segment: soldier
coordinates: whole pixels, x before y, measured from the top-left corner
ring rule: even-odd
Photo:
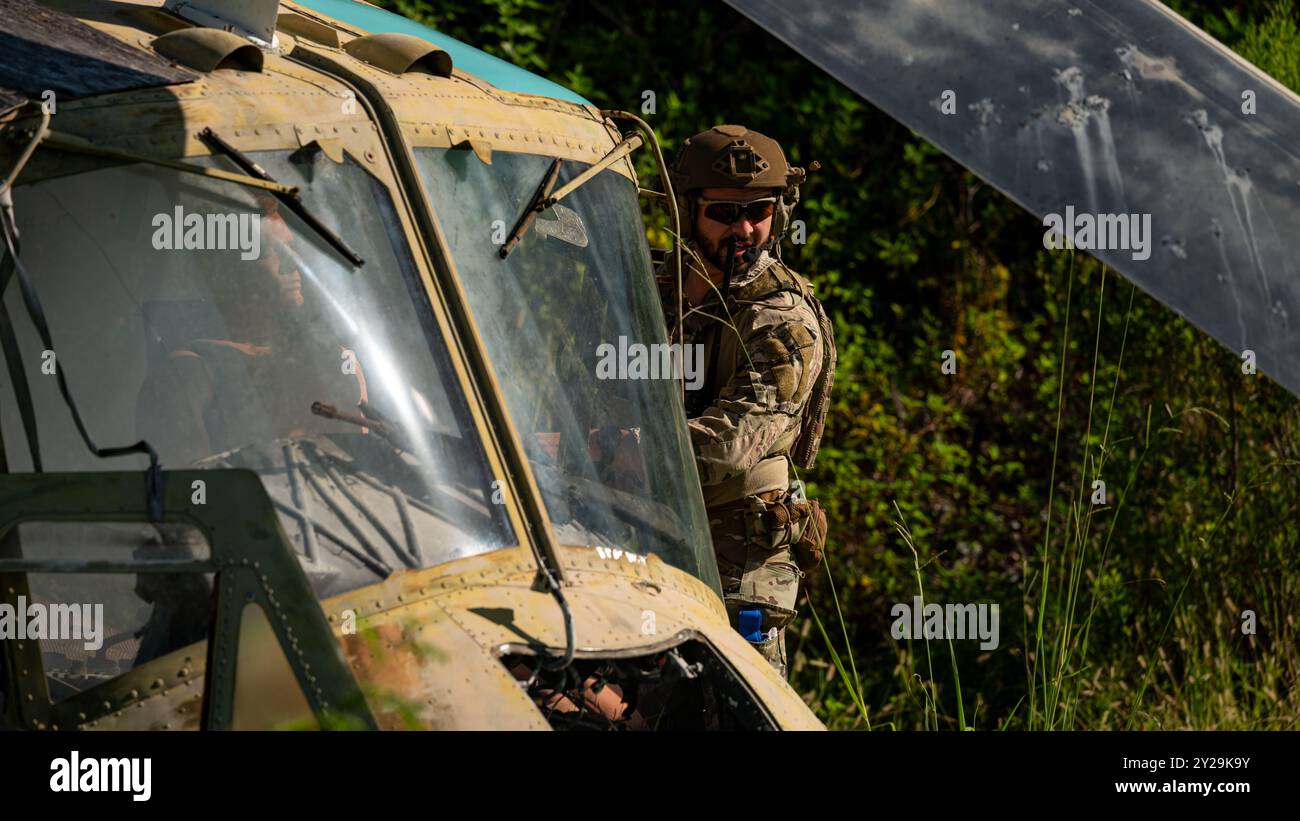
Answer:
[[[687,140],[670,174],[682,219],[682,342],[702,345],[706,378],[701,389],[686,394],[688,424],[704,494],[728,612],[734,625],[783,677],[786,673],[785,627],[795,618],[799,581],[820,561],[826,534],[825,517],[817,503],[806,501],[793,470],[812,467],[822,430],[836,358],[831,328],[810,283],[781,262],[778,247],[806,174],[803,169],[789,166],[778,142],[741,126],[723,124]],[[676,340],[678,301],[675,267],[671,256],[656,274],[668,327]]]

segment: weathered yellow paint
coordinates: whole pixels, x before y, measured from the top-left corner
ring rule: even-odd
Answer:
[[[559,653],[566,643],[560,610],[551,595],[533,589],[533,572],[518,570],[486,553],[423,571],[397,573],[384,584],[363,588],[323,603],[354,668],[369,682],[421,706],[420,723],[427,728],[525,726],[538,711],[528,699],[505,698],[485,712],[480,720],[458,713],[459,705],[512,691],[522,697],[522,690],[496,659],[504,649],[521,650],[537,643]],[[573,613],[578,656],[637,655],[675,644],[680,637],[693,636],[707,641],[742,676],[779,725],[787,729],[821,729],[815,716],[764,659],[729,625],[721,602],[705,584],[651,556],[644,565],[600,557],[594,549],[573,547],[562,550],[568,565],[577,569],[564,593]],[[342,635],[342,613],[348,609],[357,615],[358,635]],[[367,627],[379,633],[381,652],[369,650],[362,634]],[[643,611],[656,613],[656,634],[642,634]],[[370,705],[380,717],[381,701],[372,698]],[[482,664],[464,664],[469,657]]]

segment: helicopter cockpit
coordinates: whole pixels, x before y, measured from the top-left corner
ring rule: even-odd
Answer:
[[[94,643],[35,636],[40,646],[8,646],[1,672],[23,696],[0,705],[22,726],[275,727],[308,709],[322,725],[363,684],[373,698],[346,711],[370,726],[486,727],[550,727],[538,707],[589,681],[662,691],[639,709],[702,716],[683,691],[751,706],[742,724],[814,723],[804,705],[728,624],[675,375],[613,376],[599,365],[603,351],[667,343],[626,135],[596,107],[495,88],[449,64],[420,36],[348,27],[294,3],[277,19],[279,45],[261,44],[143,2],[96,27],[63,20],[101,64],[140,63],[105,89],[68,89],[55,114],[33,102],[0,116],[16,171],[4,193],[5,253],[17,274],[1,292],[0,457],[9,480],[0,544],[1,602],[102,604],[103,624]],[[267,694],[301,691],[301,698],[266,711]],[[544,180],[566,192],[534,209]],[[345,4],[377,29],[389,19]],[[34,89],[47,80],[36,71],[13,82]],[[119,707],[149,701],[148,712],[119,716]],[[50,33],[24,23],[32,43]]]

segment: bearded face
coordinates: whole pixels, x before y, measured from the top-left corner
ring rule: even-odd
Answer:
[[[764,202],[773,199],[773,192],[763,189],[711,188],[702,190],[695,211],[694,234],[701,256],[719,272],[725,274],[734,261],[733,275],[739,275],[749,268],[757,257],[751,250],[764,246],[771,236],[774,206]],[[729,243],[734,240],[735,245],[729,256]]]
[[[745,260],[745,253],[751,246],[750,242],[736,237],[734,247],[730,243],[731,237],[711,238],[697,235],[699,250],[702,257],[715,266],[720,271],[725,273],[729,270],[730,260],[733,256],[735,260],[734,267],[730,269],[734,275],[741,275],[749,264]]]

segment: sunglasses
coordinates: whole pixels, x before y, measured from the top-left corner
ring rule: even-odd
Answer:
[[[739,221],[742,216],[751,223],[758,223],[772,216],[777,200],[776,196],[742,202],[721,200],[712,200],[701,197],[699,201],[705,217],[721,224],[730,225]]]

